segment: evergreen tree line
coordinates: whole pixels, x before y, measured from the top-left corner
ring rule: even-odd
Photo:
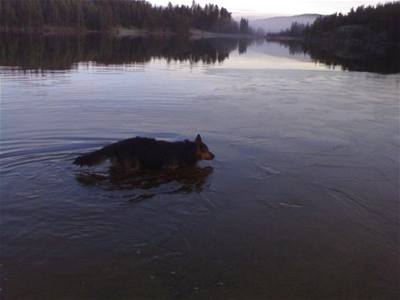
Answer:
[[[180,5],[173,5],[169,3],[167,7],[157,6],[143,0],[0,0],[0,27],[4,30],[19,28],[28,29],[47,26],[64,27],[72,27],[89,30],[104,31],[117,27],[137,28],[141,29],[170,31],[187,34],[191,29],[224,33],[252,33],[247,20],[243,18],[239,23],[233,20],[231,13],[226,8],[211,4],[206,5],[203,7],[193,1],[192,6]]]
[[[398,43],[400,42],[400,1],[396,1],[383,4],[379,4],[375,6],[361,6],[355,9],[353,9],[347,14],[336,13],[331,15],[319,17],[313,24],[307,25],[297,23],[293,23],[290,29],[281,32],[276,35],[281,35],[295,37],[302,37],[311,38],[322,35],[343,26],[361,26],[371,31],[381,35],[386,40]],[[270,35],[272,38],[275,34]]]
[[[309,25],[297,22],[293,22],[289,28],[278,33],[269,33],[268,32],[267,37],[271,38],[283,36],[292,37],[303,37],[305,33],[306,29],[307,31],[309,27]]]
[[[344,15],[340,13],[318,18],[312,25],[305,27],[304,33],[307,35],[314,35],[329,31],[341,26],[346,26],[357,25],[362,26],[374,32],[386,34],[390,40],[400,42],[400,1],[383,4],[379,4],[375,6],[360,6],[356,9],[352,9],[348,14]]]

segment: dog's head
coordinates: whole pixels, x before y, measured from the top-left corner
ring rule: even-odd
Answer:
[[[204,144],[202,140],[200,135],[197,135],[195,142],[197,148],[196,149],[196,155],[199,160],[212,160],[216,157],[215,156],[212,152],[210,152],[206,144]]]

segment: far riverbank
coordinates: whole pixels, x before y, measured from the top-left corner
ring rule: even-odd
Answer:
[[[168,30],[152,30],[136,28],[132,28],[116,27],[106,31],[93,30],[89,30],[85,28],[75,27],[43,26],[45,27],[16,28],[10,27],[0,27],[0,32],[5,33],[22,33],[29,34],[52,35],[78,35],[82,36],[90,34],[101,34],[110,35],[116,37],[156,37],[160,38],[181,37],[196,39],[219,38],[249,39],[254,38],[261,37],[253,34],[235,34],[203,31],[195,29],[191,29],[188,34],[181,34]]]

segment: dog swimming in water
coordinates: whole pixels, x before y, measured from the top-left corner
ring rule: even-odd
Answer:
[[[92,166],[97,165],[107,160],[110,160],[113,168],[117,170],[127,171],[144,170],[174,169],[187,166],[192,166],[201,160],[213,160],[215,156],[209,150],[206,144],[204,144],[200,135],[197,135],[195,141],[188,141],[170,142],[149,138],[137,137],[117,142],[106,146],[96,151],[78,157],[73,163],[80,166]]]

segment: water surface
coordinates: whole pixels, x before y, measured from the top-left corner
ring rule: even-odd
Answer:
[[[352,72],[330,67],[302,53],[294,54],[280,44],[229,40],[191,41],[160,41],[137,39],[112,40],[101,38],[77,39],[15,39],[2,45],[0,77],[1,81],[1,219],[1,294],[4,299],[360,299],[396,299],[400,296],[399,245],[399,74],[386,75],[364,72]],[[170,140],[193,139],[199,132],[217,159],[178,173],[141,174],[138,178],[117,178],[108,172],[107,165],[92,169],[81,169],[71,164],[75,156],[118,140],[138,135]]]

